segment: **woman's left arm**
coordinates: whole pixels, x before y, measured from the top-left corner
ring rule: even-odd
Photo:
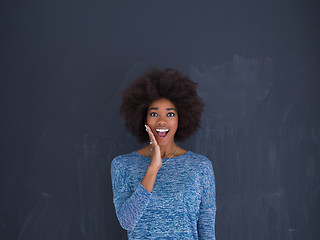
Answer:
[[[215,179],[212,164],[209,159],[205,164],[203,173],[202,177],[203,181],[203,188],[200,206],[198,224],[198,228],[199,240],[204,239],[209,240],[215,240],[215,227],[216,205],[216,196]]]

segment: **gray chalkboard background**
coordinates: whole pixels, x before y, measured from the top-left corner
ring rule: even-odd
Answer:
[[[82,240],[126,239],[126,233],[118,224],[113,207],[110,174],[110,163],[115,156],[135,150],[140,146],[126,130],[118,114],[121,91],[149,66],[178,68],[199,84],[199,92],[206,104],[201,129],[181,146],[206,155],[212,160],[216,176],[217,200],[216,237],[221,240],[320,240],[320,234],[320,26],[319,4],[315,1],[292,0],[168,1],[147,1],[59,0],[55,1],[39,0],[6,0],[0,2],[1,48],[0,123],[0,240]]]

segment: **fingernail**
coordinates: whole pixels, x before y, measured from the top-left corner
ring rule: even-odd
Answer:
[[[144,125],[147,132],[148,132],[147,126],[145,125]]]

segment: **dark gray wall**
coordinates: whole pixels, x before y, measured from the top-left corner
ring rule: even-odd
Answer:
[[[319,6],[316,1],[253,0],[239,1],[104,1],[100,0],[88,1],[16,1],[0,2],[1,37],[0,140],[0,240],[73,240],[126,239],[126,234],[118,224],[113,207],[110,177],[110,162],[117,155],[132,151],[140,147],[124,128],[123,122],[118,115],[120,93],[134,77],[139,75],[149,66],[178,68],[200,84],[199,91],[206,104],[201,128],[194,137],[182,144],[186,148],[206,155],[212,160],[216,176],[217,204],[216,239],[270,240],[320,240],[320,95]]]

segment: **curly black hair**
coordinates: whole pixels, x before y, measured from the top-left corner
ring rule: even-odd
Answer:
[[[197,83],[194,82],[178,70],[167,68],[162,71],[156,68],[150,68],[141,76],[134,80],[132,84],[123,92],[122,99],[122,104],[120,110],[120,115],[125,119],[126,127],[137,139],[140,143],[147,142],[149,138],[144,126],[146,120],[148,108],[152,102],[161,98],[165,98],[168,99],[176,106],[179,118],[178,119],[178,128],[175,134],[175,141],[183,141],[195,133],[195,132],[200,126],[200,120],[204,105],[202,100],[197,93]]]

